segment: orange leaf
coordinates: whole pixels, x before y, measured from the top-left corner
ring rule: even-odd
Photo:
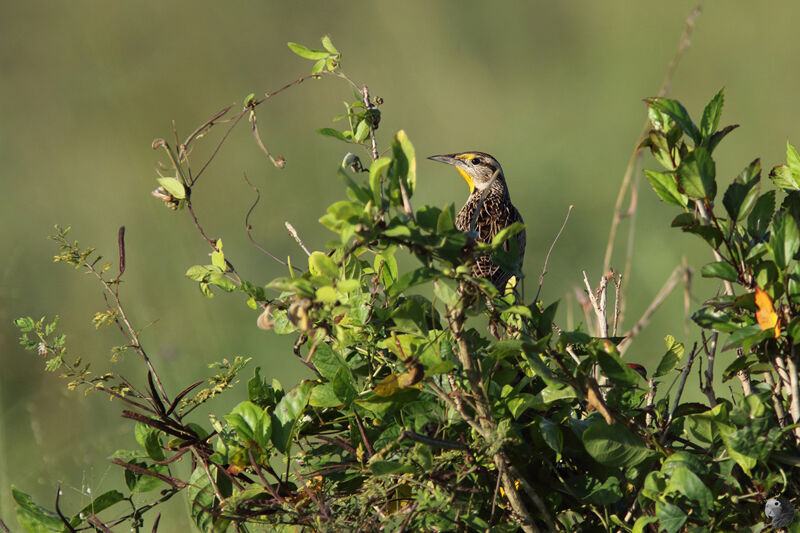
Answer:
[[[755,294],[755,302],[758,309],[756,313],[756,318],[759,325],[762,330],[775,329],[775,338],[780,337],[780,323],[779,318],[774,309],[772,301],[766,292],[757,287]]]

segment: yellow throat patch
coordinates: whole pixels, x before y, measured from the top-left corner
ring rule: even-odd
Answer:
[[[469,186],[471,194],[474,190],[474,183],[471,177],[462,169],[458,167],[456,167],[456,169],[459,173],[462,176]]]

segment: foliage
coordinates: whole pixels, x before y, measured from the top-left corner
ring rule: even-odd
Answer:
[[[60,259],[94,274],[103,285],[109,307],[96,315],[96,325],[116,324],[145,367],[145,378],[139,387],[113,373],[87,383],[125,402],[139,449],[116,451],[112,461],[121,466],[129,493],[109,492],[72,518],[46,510],[15,488],[19,521],[27,531],[55,531],[102,526],[96,514],[126,500],[134,512],[105,520],[108,527],[123,522],[138,531],[144,514],[178,492],[185,492],[194,522],[200,531],[371,531],[375,530],[472,531],[761,531],[760,503],[781,491],[797,492],[797,475],[788,467],[797,463],[798,402],[794,347],[798,335],[798,269],[800,158],[790,145],[787,165],[774,168],[769,178],[788,194],[776,211],[774,190],[760,194],[760,166],[757,159],[725,190],[722,212],[714,204],[718,187],[712,151],[732,128],[717,130],[723,100],[721,91],[706,108],[699,127],[678,102],[661,98],[648,100],[652,130],[644,143],[666,170],[646,173],[659,198],[682,209],[672,225],[705,239],[718,258],[701,272],[724,281],[726,294],[708,299],[692,318],[709,333],[689,351],[671,336],[653,378],[623,362],[618,336],[589,336],[588,324],[569,332],[553,324],[557,303],[526,302],[512,290],[502,295],[489,281],[470,275],[475,256],[487,253],[509,269],[516,269],[514,253],[503,246],[522,226],[512,226],[487,245],[454,228],[454,206],[411,208],[418,170],[415,150],[403,130],[396,133],[385,156],[379,157],[375,136],[380,116],[378,102],[341,72],[341,55],[326,36],[321,51],[290,43],[292,51],[315,62],[310,77],[328,75],[345,80],[354,88],[354,101],[346,105],[349,130],[323,130],[319,133],[365,148],[369,164],[350,153],[337,171],[347,197],[331,205],[319,221],[335,235],[326,250],[307,252],[307,265],[286,265],[286,275],[263,284],[237,271],[220,239],[207,238],[190,201],[208,164],[190,165],[191,147],[229,112],[223,109],[175,148],[159,138],[154,144],[169,156],[155,194],[171,209],[188,211],[211,248],[211,264],[190,266],[186,274],[208,298],[218,291],[240,294],[259,315],[258,327],[295,338],[294,351],[314,376],[287,388],[255,369],[240,403],[229,412],[203,420],[189,416],[196,406],[232,386],[248,359],[224,362],[205,390],[188,398],[199,382],[176,394],[165,390],[119,298],[119,281],[124,272],[124,233],[120,232],[120,269],[115,277],[95,268],[94,249],[82,250],[59,229]],[[63,366],[66,347],[53,322],[18,319],[25,347],[49,355],[48,367]],[[743,392],[719,398],[712,387],[718,333],[730,334],[723,346],[736,352],[723,377],[740,376]],[[707,360],[702,386],[710,405],[679,401],[692,364]],[[259,148],[280,168],[258,135],[255,109],[279,91],[260,99],[248,95],[231,128],[247,115]],[[656,398],[657,379],[671,376],[680,381],[677,391]],[[415,262],[404,272],[397,257],[408,254]],[[142,505],[142,493],[162,492]],[[488,329],[475,315],[488,315],[492,328]]]

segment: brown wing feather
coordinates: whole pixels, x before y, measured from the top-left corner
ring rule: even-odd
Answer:
[[[505,192],[492,190],[487,195],[483,203],[475,225],[477,235],[476,240],[480,242],[491,242],[500,230],[516,222],[523,222],[522,218],[518,211],[513,205]],[[489,254],[476,257],[472,275],[489,279],[498,289],[502,290],[510,277],[511,273],[506,272],[492,262]],[[469,231],[474,213],[480,201],[481,193],[476,190],[469,198],[458,214],[456,220],[456,227],[462,231]],[[526,233],[523,229],[516,237],[520,256],[520,267],[523,260],[526,243]]]

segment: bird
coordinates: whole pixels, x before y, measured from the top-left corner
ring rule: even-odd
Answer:
[[[477,151],[464,152],[431,156],[427,159],[453,165],[469,186],[470,194],[466,202],[457,215],[455,225],[460,231],[469,232],[477,207],[481,206],[475,225],[475,241],[489,243],[504,228],[516,222],[523,222],[522,216],[512,202],[501,165],[494,157],[486,153]],[[502,294],[513,273],[504,270],[493,262],[490,255],[482,255],[477,257],[472,268],[473,276],[489,279]],[[526,244],[526,233],[524,229],[515,236],[519,253],[519,266],[521,270]]]
[[[765,515],[773,521],[771,525],[777,528],[782,528],[788,526],[792,521],[794,514],[794,507],[790,501],[781,497],[769,499],[765,507]]]

